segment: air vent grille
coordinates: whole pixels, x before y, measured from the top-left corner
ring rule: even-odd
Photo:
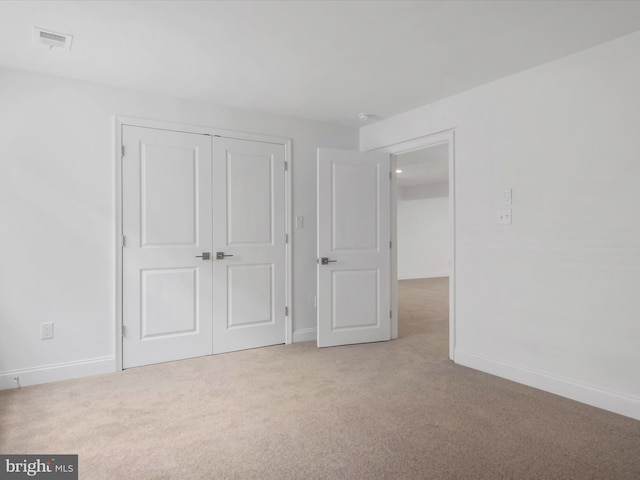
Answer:
[[[41,38],[64,43],[66,41],[66,37],[63,36],[42,31],[40,31],[40,36]]]
[[[35,30],[35,40],[37,44],[45,45],[50,48],[61,48],[66,50],[70,50],[73,37],[70,35],[52,31],[36,27]]]

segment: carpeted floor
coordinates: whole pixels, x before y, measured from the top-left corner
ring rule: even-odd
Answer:
[[[401,281],[399,340],[383,343],[319,349],[311,342],[232,353],[127,370],[123,372],[0,392],[0,453],[79,453],[81,479],[484,479],[580,479],[640,479],[640,422],[456,365],[448,361],[447,279]]]

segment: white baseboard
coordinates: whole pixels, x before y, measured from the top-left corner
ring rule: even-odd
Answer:
[[[483,355],[456,349],[454,358],[456,363],[545,391],[609,411],[640,420],[640,399],[611,391],[592,385],[582,383],[546,372],[528,368],[523,366],[500,360]]]
[[[420,274],[412,274],[402,275],[398,274],[398,280],[418,279],[425,278],[432,278],[449,277],[450,273],[448,272],[427,272]]]
[[[317,328],[308,328],[306,329],[302,329],[294,331],[293,336],[293,343],[309,341],[316,341],[317,337]]]
[[[17,388],[18,384],[13,378],[19,377],[19,383],[21,387],[45,383],[100,374],[110,373],[115,371],[115,357],[109,356],[73,362],[42,366],[34,368],[10,371],[0,373],[0,390]]]

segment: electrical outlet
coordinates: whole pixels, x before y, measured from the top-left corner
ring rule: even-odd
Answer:
[[[44,322],[46,323],[41,323],[41,339],[53,339],[54,335],[54,326],[53,322]]]
[[[497,212],[497,223],[500,224],[511,224],[512,222],[512,210],[510,209],[505,209]]]
[[[304,226],[304,217],[302,216],[297,216],[296,219],[296,228],[303,228]]]

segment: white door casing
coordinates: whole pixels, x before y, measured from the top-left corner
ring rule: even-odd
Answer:
[[[391,155],[393,160],[395,156],[445,143],[448,145],[449,183],[449,240],[450,244],[449,295],[449,358],[455,361],[456,327],[456,307],[456,233],[455,174],[455,131],[451,129],[417,138],[389,146],[382,150]],[[392,271],[391,294],[393,315],[391,324],[392,338],[397,338],[398,334],[397,301],[397,231],[395,223],[395,217],[397,212],[395,182],[393,180],[392,185],[391,209],[392,225],[392,239],[393,243],[392,254]]]
[[[213,253],[214,295],[213,352],[217,353],[285,343],[286,272],[285,169],[285,145],[217,137],[214,140],[213,202],[214,208],[214,248]],[[228,255],[218,259],[216,253]]]
[[[123,368],[210,354],[212,346],[212,262],[196,257],[211,250],[212,235],[211,186],[212,153],[210,136],[130,126],[123,126],[122,138],[124,153],[122,163],[122,227],[126,245],[123,249],[123,302],[122,306],[123,334]]]
[[[317,334],[319,347],[390,340],[391,336],[390,325],[390,155],[383,152],[360,152],[319,148],[318,153],[318,255],[317,275],[318,287]],[[329,263],[323,264],[321,258],[327,258]]]

